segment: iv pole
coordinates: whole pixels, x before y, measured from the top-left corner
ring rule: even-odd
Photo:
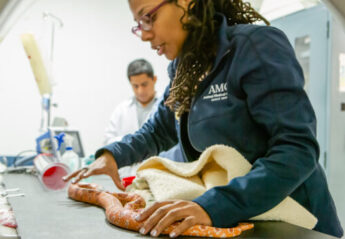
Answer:
[[[51,25],[50,45],[49,54],[49,77],[51,82],[53,81],[52,76],[53,78],[53,70],[54,54],[55,38],[56,24],[59,28],[63,28],[63,23],[61,19],[51,13],[47,12],[43,12],[43,19],[46,21],[50,21]],[[51,110],[52,94],[46,94],[42,96],[42,110],[41,127],[40,127],[42,131],[46,131],[51,124]],[[44,117],[45,119],[44,114],[46,114],[47,122],[45,127]]]
[[[63,27],[63,23],[61,19],[54,15],[48,12],[43,12],[43,19],[51,22],[51,40],[49,56],[51,62],[53,62],[54,57],[54,53],[55,37],[55,25],[58,24],[58,27],[61,28]]]

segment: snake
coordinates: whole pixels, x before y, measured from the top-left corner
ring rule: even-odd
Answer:
[[[98,206],[105,210],[106,219],[112,224],[118,227],[133,231],[139,231],[145,221],[141,222],[136,221],[135,219],[144,209],[146,205],[145,199],[138,194],[134,193],[118,192],[110,192],[102,189],[102,187],[93,183],[77,183],[73,184],[70,184],[68,188],[68,197],[74,200]],[[242,232],[253,228],[255,224],[244,222],[239,224],[235,227],[227,228],[220,228],[203,225],[194,225],[185,231],[180,235],[187,236],[209,237],[220,238],[228,238],[240,235]],[[166,235],[173,231],[181,222],[175,222],[163,230],[162,234]]]

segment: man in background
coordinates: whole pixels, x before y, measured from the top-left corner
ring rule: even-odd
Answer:
[[[155,89],[155,85],[157,78],[154,74],[152,66],[149,62],[144,59],[136,59],[129,64],[127,70],[127,74],[130,85],[131,84],[134,94],[134,96],[118,105],[111,116],[110,120],[105,132],[105,144],[109,144],[116,141],[120,141],[125,135],[134,133],[141,128],[143,124],[147,121],[150,116],[157,108],[159,101]],[[159,156],[175,161],[183,161],[182,153],[177,143],[177,145],[165,152],[161,152]],[[121,168],[119,171],[121,177],[134,176],[137,168],[139,164],[134,164],[134,165]]]
[[[127,74],[129,82],[134,92],[134,96],[121,103],[117,106],[112,114],[108,125],[105,132],[105,144],[109,144],[113,142],[121,140],[123,136],[133,133],[139,129],[147,120],[150,114],[155,107],[157,100],[155,89],[155,85],[157,78],[154,74],[152,66],[149,62],[144,59],[136,59],[129,64],[127,70]]]
[[[105,144],[109,144],[116,141],[120,141],[124,135],[133,133],[140,129],[150,116],[151,112],[155,110],[158,103],[157,94],[156,96],[155,86],[157,79],[155,75],[151,64],[144,59],[137,59],[128,64],[127,73],[128,79],[134,93],[134,96],[126,100],[118,105],[113,112],[105,132]],[[121,168],[119,172],[121,177],[125,177],[134,175],[138,165],[134,163],[134,165]]]

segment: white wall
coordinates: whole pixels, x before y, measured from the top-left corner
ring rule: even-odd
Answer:
[[[129,9],[127,1],[109,0],[38,0],[23,16],[0,45],[0,154],[8,154],[12,155],[26,149],[35,149],[35,139],[39,134],[39,130],[41,114],[40,97],[30,66],[20,41],[20,34],[27,32],[34,33],[46,54],[48,54],[49,26],[43,21],[42,12],[47,11],[61,18],[64,23],[64,27],[56,31],[54,66],[54,79],[57,84],[54,88],[54,101],[59,104],[58,108],[53,110],[53,116],[65,117],[71,126],[80,130],[86,154],[92,153],[102,145],[104,129],[112,111],[117,104],[132,94],[126,75],[127,64],[132,60],[139,57],[144,57],[152,63],[158,77],[157,92],[162,93],[169,81],[166,69],[169,62],[163,57],[159,57],[150,47],[150,43],[143,43],[131,33],[130,29],[135,23]]]
[[[331,55],[330,60],[331,64],[330,71],[330,103],[329,146],[330,151],[329,158],[329,181],[330,190],[334,198],[342,225],[345,226],[345,192],[344,183],[345,161],[345,129],[344,125],[345,119],[345,112],[341,110],[341,104],[345,102],[345,92],[340,92],[339,88],[340,82],[339,83],[340,75],[340,63],[339,58],[340,54],[345,54],[345,47],[344,43],[345,37],[345,32],[341,25],[336,19],[332,19],[331,26]]]

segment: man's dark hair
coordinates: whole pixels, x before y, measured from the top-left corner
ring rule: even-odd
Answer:
[[[154,76],[154,72],[152,66],[149,62],[144,59],[136,59],[129,64],[127,70],[127,74],[129,81],[131,76],[137,75],[145,73],[151,78],[155,77]]]

